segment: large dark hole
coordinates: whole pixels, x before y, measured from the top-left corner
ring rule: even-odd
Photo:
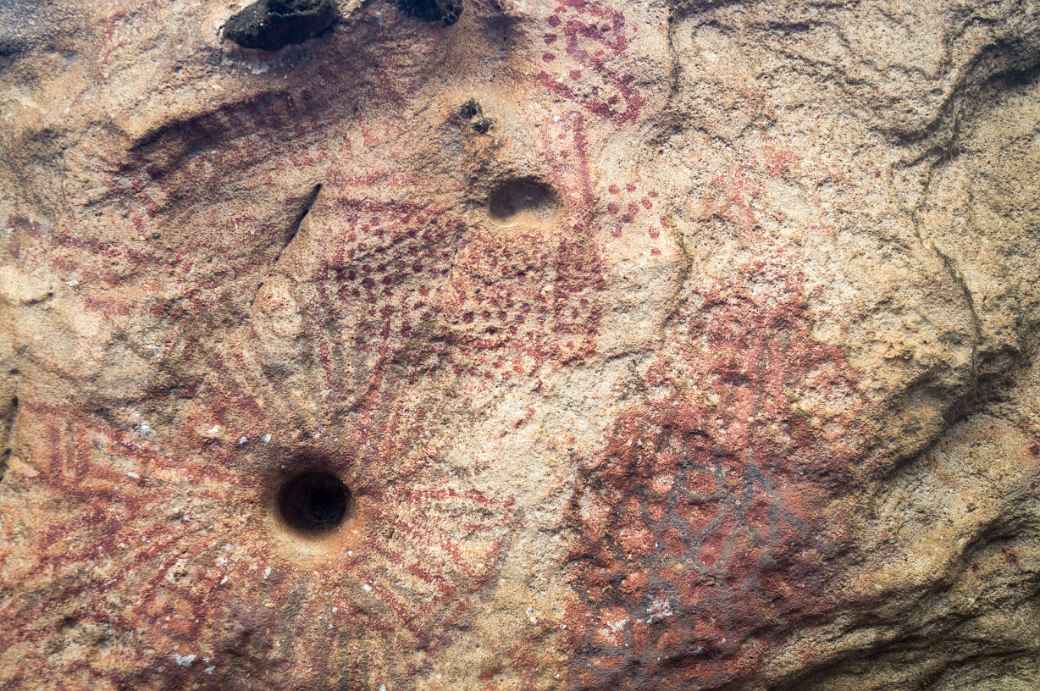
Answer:
[[[277,500],[278,510],[285,524],[296,531],[307,534],[323,533],[339,526],[347,515],[350,507],[351,493],[345,484],[333,474],[325,471],[308,471],[288,479],[279,491]]]
[[[488,201],[488,209],[491,216],[501,220],[508,219],[524,211],[539,213],[551,212],[559,206],[559,199],[554,189],[545,183],[533,177],[526,177],[506,181],[498,186],[491,194]]]

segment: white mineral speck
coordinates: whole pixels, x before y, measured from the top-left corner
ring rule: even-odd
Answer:
[[[658,598],[653,600],[647,610],[648,616],[645,623],[653,623],[675,615],[668,600],[664,598]]]
[[[362,585],[362,589],[367,593],[372,591],[372,586],[366,583]]]
[[[190,667],[197,658],[195,654],[182,655],[174,653],[172,657],[177,665],[183,667]]]

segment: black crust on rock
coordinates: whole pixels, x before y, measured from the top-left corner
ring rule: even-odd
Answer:
[[[484,115],[481,105],[474,98],[470,98],[458,108],[457,114],[460,119],[471,126],[474,131],[480,134],[487,134],[494,125],[494,121]]]
[[[447,27],[457,22],[463,11],[463,0],[397,0],[398,6],[403,13],[416,18],[432,22],[441,22]]]
[[[230,18],[225,25],[223,33],[224,37],[245,48],[274,51],[291,44],[299,44],[324,32],[334,25],[339,18],[334,0],[258,0]]]

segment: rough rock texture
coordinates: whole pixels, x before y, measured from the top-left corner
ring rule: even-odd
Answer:
[[[276,51],[247,50],[221,33],[243,1],[3,0],[0,4],[0,589],[0,687],[16,689],[648,689],[1040,689],[1040,2],[1030,0],[849,1],[631,0],[338,0],[336,30]]]

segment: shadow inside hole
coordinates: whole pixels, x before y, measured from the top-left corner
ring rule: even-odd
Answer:
[[[524,212],[532,212],[543,216],[558,209],[560,203],[558,195],[552,187],[534,177],[526,177],[507,181],[499,185],[489,197],[488,210],[492,217],[499,220],[507,220]]]
[[[277,497],[277,508],[281,519],[287,527],[303,535],[316,535],[326,533],[338,527],[348,515],[351,505],[351,493],[348,487],[334,474],[324,471],[308,471],[288,479],[279,490]]]

